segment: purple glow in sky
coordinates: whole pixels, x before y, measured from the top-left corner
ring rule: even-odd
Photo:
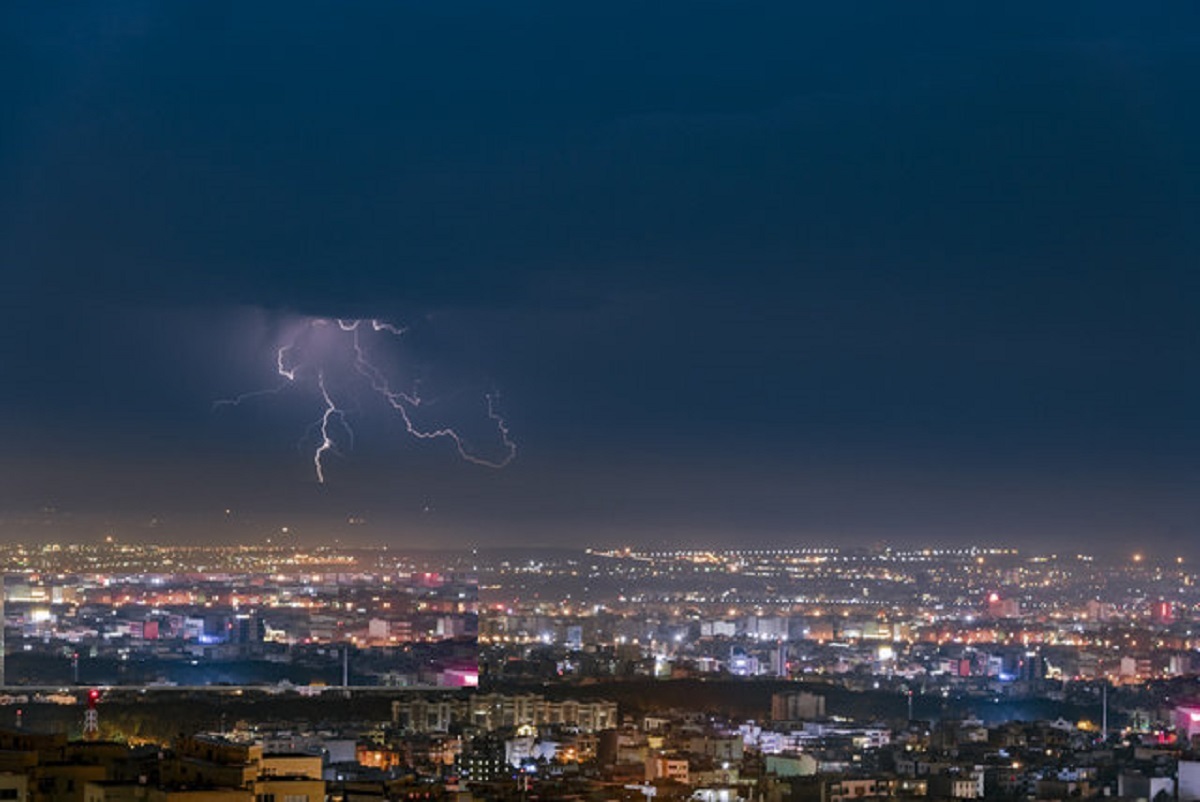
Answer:
[[[293,327],[293,333],[274,350],[273,363],[282,383],[273,388],[256,390],[215,402],[214,408],[235,407],[248,402],[269,398],[293,389],[305,390],[320,402],[321,411],[301,443],[311,443],[311,457],[317,483],[326,483],[326,459],[331,455],[344,456],[353,448],[355,433],[350,422],[354,414],[345,405],[352,402],[356,407],[373,399],[385,403],[401,421],[408,435],[418,440],[445,440],[452,444],[459,457],[471,463],[497,469],[505,467],[515,458],[517,449],[506,422],[497,410],[495,393],[483,395],[480,415],[489,421],[490,443],[474,444],[455,423],[438,418],[436,400],[424,397],[418,375],[406,375],[395,341],[404,337],[408,329],[375,319],[338,319],[311,317]]]

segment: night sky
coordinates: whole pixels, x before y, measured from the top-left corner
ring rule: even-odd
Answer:
[[[1194,550],[1200,505],[1200,6],[1132,3],[474,2],[5,2],[0,25],[0,539],[259,540],[269,537],[427,545],[615,544],[996,543],[1042,548]],[[376,318],[411,328],[372,352],[396,381],[420,387],[431,424],[456,426],[479,453],[500,454],[484,398],[492,392],[518,450],[502,471],[461,460],[448,438],[416,441],[347,363],[344,343],[314,345],[355,436],[327,459],[324,485],[314,479],[315,373],[282,392],[214,409],[215,400],[280,386],[274,349],[317,319]]]

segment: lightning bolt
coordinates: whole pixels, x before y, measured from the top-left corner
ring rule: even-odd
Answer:
[[[361,335],[365,331],[401,339],[409,329],[378,319],[334,319],[312,318],[292,339],[277,347],[275,354],[275,372],[285,381],[280,386],[246,393],[214,402],[214,408],[236,406],[254,398],[278,394],[284,390],[307,382],[306,376],[315,376],[316,393],[322,405],[321,415],[310,427],[310,432],[315,432],[317,441],[312,457],[316,480],[321,484],[326,482],[325,458],[329,453],[340,454],[337,435],[344,435],[352,444],[354,434],[345,411],[335,401],[329,385],[339,373],[326,369],[341,367],[327,362],[339,358],[335,343],[312,344],[303,340],[306,335],[312,336],[314,332],[329,331],[348,336],[351,367],[366,382],[366,386],[399,417],[408,435],[418,440],[449,440],[461,459],[477,465],[497,469],[505,468],[516,457],[517,447],[506,421],[496,408],[497,393],[485,394],[485,413],[495,430],[501,452],[500,457],[492,458],[478,454],[458,430],[448,424],[425,429],[414,418],[417,409],[428,404],[420,397],[417,381],[404,390],[393,386],[386,374],[372,358]]]
[[[380,369],[370,361],[359,336],[361,321],[354,321],[339,321],[340,328],[352,334],[356,370],[367,379],[373,389],[398,413],[409,435],[422,440],[445,438],[452,442],[461,458],[475,464],[498,469],[507,466],[516,456],[516,444],[512,440],[505,420],[495,412],[493,395],[486,396],[487,415],[494,423],[504,448],[504,456],[497,461],[481,457],[472,452],[462,436],[452,428],[420,429],[412,419],[412,410],[421,406],[422,400],[416,392],[405,392],[393,389]],[[377,320],[370,320],[370,324],[375,332],[384,331],[400,337],[408,330]]]
[[[214,401],[212,406],[214,410],[228,406],[239,406],[245,401],[255,398],[270,395],[276,395],[286,389],[289,385],[286,383],[274,388],[269,388],[243,393],[231,398],[222,399],[218,399]]]
[[[351,432],[345,418],[344,412],[337,407],[330,395],[325,383],[324,371],[318,372],[317,384],[325,407],[319,423],[320,442],[313,455],[313,462],[318,483],[324,484],[325,480],[323,461],[324,455],[330,451],[337,453],[336,445],[330,434],[330,422],[336,417],[342,426],[347,432]]]
[[[279,348],[277,352],[276,359],[277,371],[279,375],[284,377],[289,381],[295,381],[295,368],[287,368],[285,362],[288,354],[294,348],[294,344],[287,344]]]

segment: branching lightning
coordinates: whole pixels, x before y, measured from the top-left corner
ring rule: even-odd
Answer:
[[[340,386],[356,374],[371,394],[385,402],[389,410],[398,415],[408,435],[419,440],[449,439],[461,458],[474,464],[497,469],[505,467],[516,457],[516,447],[506,421],[496,409],[496,395],[489,393],[484,396],[486,417],[495,431],[497,455],[489,456],[477,452],[459,430],[445,424],[427,428],[418,423],[415,416],[424,403],[415,380],[405,389],[396,387],[381,367],[372,358],[362,333],[401,339],[407,332],[407,328],[376,319],[336,319],[312,318],[290,340],[277,347],[275,354],[275,371],[285,381],[277,387],[252,391],[215,402],[214,408],[237,406],[249,400],[311,385],[321,404],[321,415],[310,428],[317,442],[311,456],[317,481],[323,484],[326,479],[325,457],[331,453],[340,455],[339,441],[343,436],[352,446],[354,433],[346,410],[336,402],[335,396],[356,388]],[[337,394],[331,388],[331,383],[340,387]]]
[[[289,385],[285,383],[280,386],[252,391],[240,394],[232,398],[224,399],[219,399],[213,402],[213,410],[229,406],[238,406],[245,401],[255,398],[270,395],[276,395],[286,389]]]

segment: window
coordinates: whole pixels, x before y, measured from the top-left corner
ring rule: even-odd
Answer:
[[[18,800],[18,789],[14,788],[0,788],[0,800]]]

